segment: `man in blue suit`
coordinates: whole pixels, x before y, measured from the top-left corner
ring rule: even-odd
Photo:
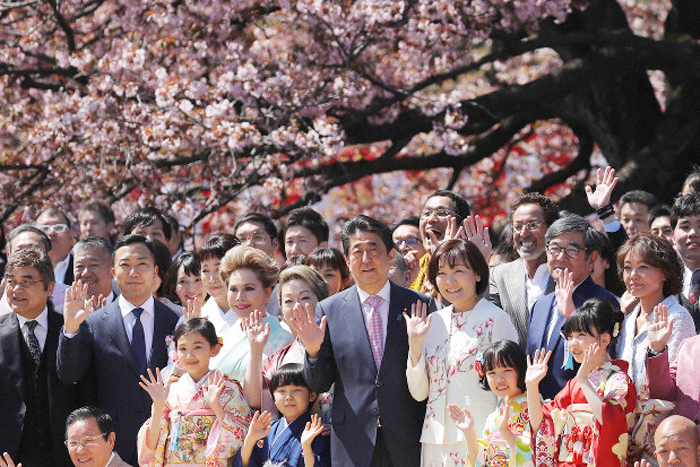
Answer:
[[[544,296],[535,303],[531,312],[528,328],[526,351],[528,355],[533,356],[536,350],[542,348],[553,351],[548,364],[548,373],[540,384],[540,392],[544,398],[553,398],[576,373],[578,365],[568,358],[567,341],[561,334],[561,330],[568,314],[580,306],[589,298],[600,297],[610,300],[614,307],[619,308],[619,304],[613,294],[596,284],[590,276],[598,253],[591,249],[594,230],[586,220],[576,214],[556,220],[548,229],[545,236],[548,269],[550,274],[557,282],[557,288],[566,274],[570,274],[574,285],[572,306],[563,306],[563,311],[555,297],[556,291]]]
[[[410,313],[411,305],[423,299],[433,312],[435,304],[432,299],[391,283],[388,279],[389,269],[395,253],[390,229],[385,224],[366,216],[359,216],[346,223],[342,232],[342,242],[356,285],[325,300],[318,305],[315,322],[310,313],[297,313],[292,323],[306,348],[305,376],[311,390],[324,393],[335,382],[331,441],[333,465],[365,467],[370,466],[418,466],[420,462],[420,440],[422,424],[425,414],[425,403],[417,402],[409,394],[406,378],[408,342],[403,312]]]
[[[179,315],[153,298],[152,293],[156,288],[157,271],[152,239],[138,235],[126,235],[115,244],[113,259],[113,275],[121,291],[121,296],[106,307],[93,312],[95,299],[88,299],[88,287],[78,280],[71,288],[70,295],[64,305],[64,328],[59,343],[57,365],[59,377],[66,383],[73,383],[87,373],[94,379],[97,391],[97,404],[113,417],[116,436],[115,449],[123,459],[133,465],[137,465],[136,434],[150,414],[150,396],[138,386],[139,376],[165,366],[168,361],[166,336],[172,335]]]

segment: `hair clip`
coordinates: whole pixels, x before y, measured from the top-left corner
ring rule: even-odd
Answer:
[[[219,337],[217,338],[218,344],[223,346],[224,342],[223,337]]]
[[[614,338],[618,337],[620,330],[620,322],[616,322],[614,326],[612,335]]]

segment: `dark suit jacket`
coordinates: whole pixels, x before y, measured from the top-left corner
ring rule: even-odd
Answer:
[[[676,299],[691,315],[693,319],[695,326],[696,334],[700,334],[700,308],[699,304],[700,302],[692,303],[687,299],[683,293],[676,294]]]
[[[14,312],[0,316],[0,420],[0,452],[8,452],[15,461],[22,461],[16,457],[23,429],[26,410],[26,397],[21,342],[22,338],[18,318]],[[47,339],[43,351],[47,360],[47,369],[52,455],[55,466],[72,466],[64,444],[65,421],[70,412],[79,406],[77,385],[61,383],[57,374],[55,364],[57,348],[64,319],[49,306]]]
[[[553,399],[556,395],[576,373],[578,365],[574,363],[574,370],[562,370],[564,362],[564,348],[568,343],[561,335],[561,330],[565,320],[557,317],[559,312],[555,310],[555,293],[550,293],[536,302],[531,312],[526,349],[528,355],[533,356],[536,350],[544,347],[548,350],[552,350],[552,355],[549,361],[547,374],[540,384],[540,392],[545,399]],[[619,303],[613,294],[596,284],[589,275],[574,291],[573,296],[574,305],[578,308],[589,298],[600,297],[608,299],[613,304],[615,308],[619,309]],[[547,341],[549,326],[552,319],[558,319],[557,324],[552,333],[552,338],[548,344]]]
[[[78,335],[69,339],[62,332],[59,341],[57,366],[60,379],[67,383],[73,382],[87,374],[91,375],[97,387],[97,405],[107,411],[113,419],[116,436],[115,449],[123,459],[135,466],[137,462],[136,445],[136,437],[140,427],[150,415],[151,398],[139,385],[139,375],[124,326],[119,305],[116,301],[105,307],[92,313],[81,326]],[[155,299],[155,313],[153,341],[149,364],[149,369],[163,368],[168,362],[167,348],[165,342],[165,337],[172,334],[180,315]]]
[[[74,257],[72,253],[70,253],[69,256],[69,261],[63,283],[70,286],[74,281]]]
[[[527,287],[527,273],[524,260],[520,258],[511,262],[499,265],[491,269],[490,274],[489,300],[497,306],[507,312],[518,333],[520,346],[524,349],[526,342],[530,311],[528,306]],[[550,275],[545,291],[545,295],[553,292],[555,287],[554,281]]]
[[[410,313],[411,306],[420,298],[428,303],[431,312],[436,309],[433,299],[391,283],[389,315],[381,367],[378,373],[373,357],[356,286],[350,288],[324,300],[317,307],[317,321],[327,315],[326,335],[317,360],[312,364],[307,355],[304,371],[307,382],[314,391],[325,393],[335,381],[334,401],[332,411],[331,457],[333,465],[362,467],[370,465],[376,440],[378,420],[380,416],[383,432],[393,465],[407,467],[420,465],[420,440],[422,424],[425,416],[425,403],[415,401],[409,393],[406,376],[408,345],[406,324],[401,312]]]

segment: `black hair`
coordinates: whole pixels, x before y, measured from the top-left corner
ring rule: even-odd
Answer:
[[[450,198],[455,205],[454,211],[456,215],[458,224],[459,224],[470,215],[471,211],[467,200],[453,191],[449,190],[439,190],[430,194],[426,200],[426,204],[429,199],[436,197],[445,197]]]
[[[177,348],[177,342],[182,336],[196,332],[200,333],[209,344],[213,347],[219,343],[215,328],[213,324],[208,319],[200,317],[191,318],[182,322],[175,330],[173,335],[173,339]]]
[[[178,220],[171,214],[165,213],[164,216],[170,225],[171,229],[171,238],[174,233],[180,233],[180,224]],[[181,235],[178,247],[183,248],[184,244],[184,235]]]
[[[407,225],[419,228],[420,224],[420,218],[417,216],[409,216],[402,219],[392,226],[391,230],[393,235],[395,230],[399,227],[403,225]]]
[[[488,289],[489,285],[489,267],[483,255],[476,245],[471,242],[458,238],[445,241],[438,247],[431,257],[428,266],[427,274],[429,282],[437,288],[436,278],[437,278],[441,261],[453,268],[460,262],[464,263],[468,268],[473,270],[475,274],[479,276],[479,280],[476,283],[475,292],[478,296],[482,296]]]
[[[339,270],[343,281],[347,281],[350,277],[350,272],[347,263],[347,261],[342,252],[335,248],[321,247],[314,250],[306,259],[305,264],[309,266],[320,268],[324,266],[333,268]]]
[[[329,235],[329,227],[327,223],[319,213],[313,209],[307,206],[307,207],[298,208],[291,211],[284,223],[279,235],[280,236],[281,250],[286,257],[285,249],[284,247],[286,234],[289,228],[296,226],[301,226],[307,228],[316,238],[319,244],[328,241]]]
[[[615,308],[609,300],[598,297],[594,297],[587,300],[568,317],[562,328],[563,335],[569,337],[575,332],[582,332],[594,336],[606,333],[611,336],[611,341],[608,347],[608,352],[614,352],[616,338],[614,330],[617,324],[618,336],[624,318],[624,314],[620,310]]]
[[[526,390],[525,381],[525,377],[527,369],[527,359],[526,354],[522,348],[515,342],[508,340],[500,340],[489,345],[483,354],[483,367],[484,376],[478,381],[481,388],[485,390],[490,390],[487,379],[486,374],[496,368],[501,367],[511,367],[515,369],[518,375],[517,382],[518,388],[524,391]]]
[[[237,219],[234,225],[233,230],[234,234],[236,234],[239,226],[245,223],[257,223],[262,225],[267,235],[273,239],[277,238],[278,234],[278,230],[271,218],[261,213],[251,212]]]
[[[296,363],[289,363],[281,366],[276,370],[270,379],[269,384],[269,390],[274,400],[274,392],[280,387],[290,385],[304,387],[311,391],[303,375],[303,365]]]
[[[73,411],[67,416],[65,427],[65,438],[67,438],[68,429],[73,423],[84,420],[95,419],[105,441],[107,441],[111,433],[114,432],[112,417],[106,412],[98,407],[90,406],[84,406]]]
[[[635,203],[642,204],[646,206],[648,210],[657,204],[657,200],[655,196],[648,192],[641,190],[634,190],[624,193],[619,201],[620,210],[624,204]]]
[[[540,206],[543,211],[545,224],[549,226],[559,218],[559,209],[557,204],[549,198],[539,193],[531,192],[519,195],[511,205],[509,212],[509,222],[512,223],[512,217],[515,211],[522,205],[535,204]]]
[[[172,265],[172,257],[169,250],[166,245],[159,240],[152,239],[155,265],[158,267],[158,275],[161,280],[161,284],[155,294],[159,297],[164,296],[164,291],[168,275]]]
[[[172,226],[165,216],[157,209],[152,207],[147,207],[138,210],[129,215],[123,224],[123,232],[125,236],[131,234],[136,227],[144,227],[152,225],[158,220],[160,221],[163,228],[163,232],[166,240],[170,240],[172,232]]]
[[[135,244],[142,244],[147,247],[150,253],[155,265],[156,261],[156,256],[154,242],[151,238],[141,235],[134,234],[128,235],[122,237],[115,243],[112,255],[113,262],[116,255],[116,253],[120,248]]]
[[[670,219],[671,213],[671,207],[665,204],[661,204],[655,206],[649,210],[649,224],[651,225],[657,218],[662,217],[669,217]]]
[[[44,209],[40,212],[35,220],[35,226],[36,224],[36,220],[44,214],[48,214],[52,216],[58,216],[63,217],[69,230],[70,230],[71,226],[71,221],[67,214],[61,209],[57,207],[49,207]]]
[[[679,219],[696,215],[700,215],[700,194],[696,193],[690,193],[684,196],[678,196],[675,200],[671,210],[671,214],[670,218],[671,226],[675,229]]]
[[[609,268],[604,272],[605,288],[617,296],[621,296],[625,291],[625,287],[618,272],[618,263],[616,255],[616,250],[607,236],[594,229],[588,232],[591,238],[590,247],[591,251],[597,251],[601,258],[608,262]]]
[[[387,225],[380,221],[365,215],[360,215],[348,221],[344,226],[341,233],[341,237],[344,253],[347,258],[348,255],[351,236],[359,232],[377,233],[385,247],[387,253],[392,250],[394,246],[391,230]]]
[[[13,240],[22,233],[27,232],[31,232],[39,235],[44,248],[47,253],[51,250],[52,247],[50,238],[44,232],[39,229],[35,227],[30,225],[25,224],[17,227],[10,231],[7,238],[7,246],[11,245]]]
[[[201,263],[212,258],[221,259],[225,256],[227,251],[240,244],[240,242],[233,234],[225,233],[213,233],[207,237],[204,243],[200,248],[198,254],[198,258]]]
[[[195,253],[191,252],[182,252],[176,259],[171,266],[164,282],[164,295],[176,304],[187,305],[181,303],[179,298],[175,292],[179,270],[182,266],[185,275],[198,277],[201,276],[201,265]]]

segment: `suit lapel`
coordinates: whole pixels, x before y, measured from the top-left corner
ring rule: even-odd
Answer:
[[[22,339],[18,319],[13,311],[0,318],[0,363],[2,367],[3,375],[8,381],[13,381],[12,386],[15,389],[20,400],[24,401],[24,382],[22,356],[21,344],[20,339]]]
[[[514,303],[513,302],[514,309],[521,310],[526,310],[525,319],[525,324],[527,324],[527,316],[529,312],[526,283],[527,279],[527,274],[524,260],[520,259],[515,262],[512,271],[513,276],[509,280]]]
[[[350,332],[356,331],[356,340],[362,344],[358,346],[359,353],[359,357],[362,361],[366,362],[367,366],[375,369],[375,373],[378,373],[372,352],[369,337],[363,315],[362,307],[357,290],[357,286],[354,286],[345,297],[345,301],[338,313],[337,316],[341,316],[344,323],[344,328]]]
[[[115,301],[107,307],[104,317],[105,321],[105,329],[108,329],[113,343],[125,357],[135,374],[139,375],[138,367],[132,353],[131,348],[126,332],[120,308],[117,301]]]
[[[386,333],[386,337],[383,352],[381,367],[383,368],[387,365],[395,365],[405,358],[406,352],[401,358],[402,347],[401,343],[407,340],[405,321],[402,312],[410,313],[410,304],[406,303],[405,295],[398,293],[398,286],[390,282],[390,297],[388,319]]]
[[[166,317],[164,312],[161,308],[160,304],[156,299],[154,309],[154,332],[151,350],[151,355],[149,359],[149,366],[154,372],[156,368],[162,368],[168,363],[167,349],[165,343],[165,339],[169,330],[166,325]]]

